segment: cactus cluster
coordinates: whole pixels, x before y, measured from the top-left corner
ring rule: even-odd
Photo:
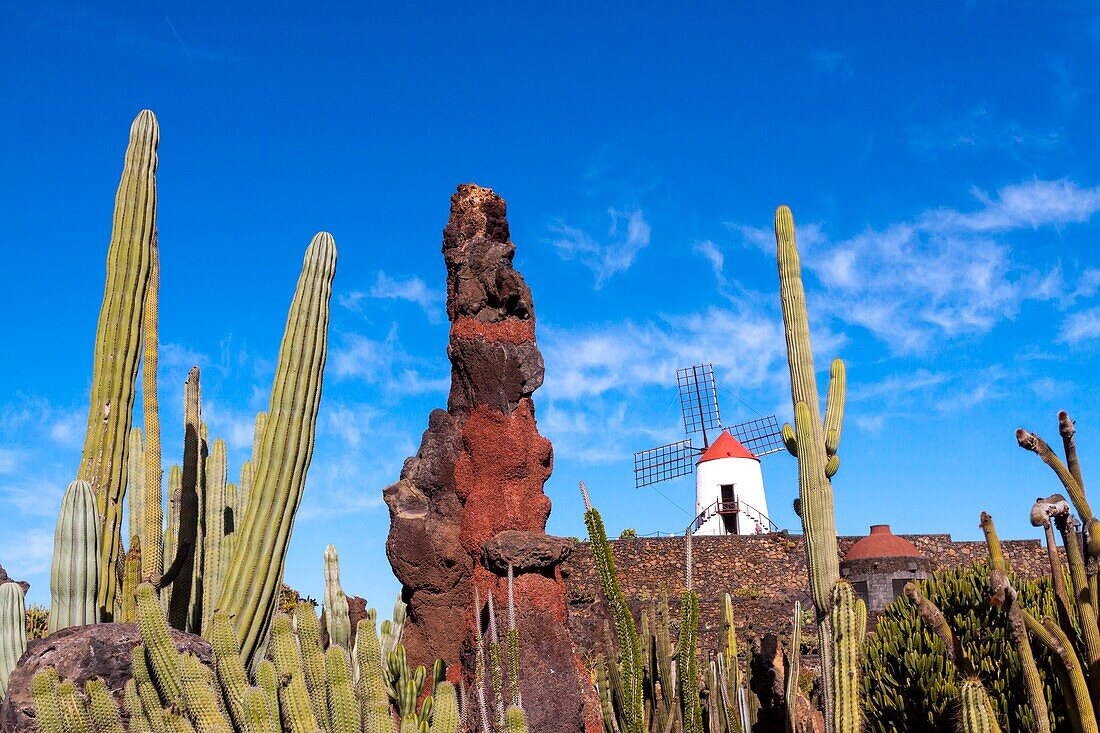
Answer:
[[[380,639],[373,608],[358,626],[353,650],[334,644],[322,649],[319,619],[311,602],[299,600],[290,614],[278,613],[272,618],[270,652],[250,675],[231,617],[223,611],[214,611],[207,630],[213,652],[212,670],[191,654],[178,652],[172,642],[171,630],[153,584],[143,582],[136,591],[136,616],[142,642],[132,650],[132,679],[127,682],[122,701],[132,731],[139,733],[167,731],[237,731],[244,733],[456,733],[463,729],[456,687],[444,680],[442,661],[435,664],[429,681],[423,666],[411,670],[398,635],[404,608],[395,613],[398,622],[384,621]],[[31,689],[42,733],[102,733],[122,730],[118,707],[100,680],[90,680],[82,697],[71,684],[60,680],[55,669],[47,667],[33,677]],[[497,729],[498,733],[525,731],[522,717],[509,708]],[[6,596],[0,587],[0,612]]]

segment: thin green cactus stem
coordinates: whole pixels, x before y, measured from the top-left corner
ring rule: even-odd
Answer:
[[[266,425],[269,413],[266,411],[261,411],[256,414],[254,425],[254,437],[252,449],[251,460],[253,466],[258,466],[261,457],[261,453],[264,446],[263,435]]]
[[[168,497],[168,505],[165,530],[163,537],[163,556],[170,562],[176,558],[179,529],[180,507],[182,496],[182,468],[178,465],[173,465],[169,468],[166,489]],[[163,588],[165,584],[163,578],[157,581],[158,588]],[[165,599],[170,598],[169,594],[165,593]]]
[[[123,696],[124,702],[124,707],[129,717],[131,731],[138,733],[149,731],[159,732],[159,728],[152,725],[145,713],[137,689],[137,683],[132,678],[125,683]]]
[[[846,369],[844,363],[839,359],[833,359],[830,368],[830,380],[827,394],[826,409],[824,420],[824,432],[826,453],[830,458],[836,455],[841,436],[845,402],[846,384]]]
[[[524,714],[521,708],[515,706],[511,706],[506,710],[505,725],[505,731],[508,733],[527,733],[528,729]]]
[[[321,645],[319,622],[311,603],[303,601],[298,603],[294,610],[293,620],[297,635],[300,656],[311,703],[316,717],[323,727],[327,729],[330,725],[326,695],[326,673],[324,655]]]
[[[833,719],[837,733],[859,733],[862,729],[862,711],[860,699],[860,652],[866,633],[866,606],[847,581],[841,580],[834,586],[832,602],[830,611],[833,655],[832,664],[832,675],[834,700]]]
[[[182,701],[182,695],[178,654],[172,642],[170,630],[156,596],[156,592],[151,584],[144,583],[139,586],[137,594],[137,620],[141,637],[144,642],[152,676],[155,678],[157,687],[168,705],[179,707]]]
[[[232,622],[226,614],[217,611],[211,620],[210,638],[215,660],[215,671],[226,706],[234,723],[240,728],[245,728],[244,695],[249,686],[247,674],[239,654],[239,647]]]
[[[103,681],[97,678],[87,680],[84,687],[87,700],[87,706],[95,733],[123,733],[122,721],[118,707]]]
[[[623,714],[622,721],[623,733],[644,733],[646,726],[644,708],[644,686],[640,643],[633,618],[620,587],[611,550],[600,514],[594,507],[585,513],[585,520],[601,584],[608,602],[615,628],[619,659],[619,667],[624,689]]]
[[[142,525],[142,542],[145,549],[142,558],[142,581],[158,583],[163,572],[163,495],[162,491],[163,471],[162,467],[158,388],[159,290],[160,279],[159,248],[155,232],[151,249],[150,267],[143,309],[143,388],[143,416],[145,435],[144,495]]]
[[[277,728],[270,716],[268,697],[264,690],[257,688],[247,688],[243,696],[243,704],[245,719],[239,729],[245,733],[281,733],[281,724]]]
[[[991,703],[980,680],[972,678],[963,682],[960,688],[960,733],[1000,733],[1000,728]]]
[[[132,654],[132,680],[135,684],[135,693],[143,711],[153,730],[157,733],[163,733],[166,729],[164,711],[156,686],[150,666],[149,656],[145,645],[140,644],[134,647]]]
[[[683,592],[681,608],[681,627],[678,645],[678,667],[683,726],[684,733],[703,733],[700,700],[698,673],[698,595],[693,589]]]
[[[824,474],[824,451],[810,449],[814,441],[812,412],[804,401],[795,404],[795,421],[797,438],[800,448],[798,461],[799,469],[800,503],[810,577],[811,594],[819,615],[826,614],[830,608],[832,588],[839,579],[839,564],[831,488]]]
[[[267,698],[267,708],[273,731],[281,730],[281,707],[278,694],[279,686],[278,674],[274,664],[271,660],[266,659],[257,664],[256,675],[256,682]]]
[[[26,628],[26,613],[23,590],[19,583],[7,582],[0,585],[0,701],[4,700],[10,674],[25,651],[27,643]]]
[[[798,709],[796,702],[799,686],[801,655],[802,610],[800,601],[796,601],[794,609],[785,685],[785,701],[788,733],[796,733],[800,722],[797,717]]]
[[[334,645],[329,648],[325,654],[325,667],[327,682],[328,709],[330,722],[329,729],[332,733],[361,733],[361,713],[353,687],[347,650],[343,647]]]
[[[94,733],[90,717],[84,703],[79,696],[73,683],[68,681],[62,681],[57,688],[57,693],[60,707],[63,726],[70,733]]]
[[[225,441],[220,438],[213,441],[204,468],[204,517],[202,535],[202,631],[204,636],[208,636],[209,628],[221,589],[222,554],[224,550],[227,470],[227,447]]]
[[[280,706],[285,727],[289,728],[292,733],[314,733],[319,727],[310,699],[299,653],[294,640],[291,618],[283,614],[277,614],[272,623],[272,644],[275,667],[281,680],[279,691]]]
[[[54,667],[46,667],[32,677],[31,686],[31,694],[35,709],[35,716],[41,733],[67,733],[64,726],[58,694],[59,676]]]
[[[126,497],[128,505],[128,538],[140,537],[142,533],[142,524],[144,519],[145,481],[145,452],[141,428],[134,427],[130,429],[127,459],[126,488]]]
[[[312,455],[324,365],[326,360],[331,287],[336,265],[336,246],[330,234],[318,233],[307,250],[302,271],[290,311],[279,356],[270,405],[270,416],[264,428],[260,459],[233,558],[223,585],[221,607],[234,617],[247,666],[255,665],[277,604],[288,544]]]
[[[143,552],[140,536],[136,535],[132,538],[131,548],[125,555],[123,571],[123,581],[118,601],[118,620],[122,622],[133,622],[136,618],[136,595],[137,587],[140,583],[140,578]]]
[[[95,494],[102,524],[97,602],[101,615],[108,620],[113,613],[117,582],[115,569],[121,547],[121,533],[128,441],[136,392],[136,381],[141,352],[141,323],[153,243],[156,230],[156,175],[159,128],[152,111],[142,110],[132,124],[122,175],[116,196],[111,238],[107,259],[107,275],[95,342],[90,407],[78,479],[89,481]]]
[[[369,733],[376,733],[386,726],[392,731],[389,706],[385,685],[384,671],[381,659],[381,646],[373,616],[368,615],[368,619],[360,620],[357,625],[355,647],[358,688],[364,732]]]
[[[1041,460],[1053,470],[1065,488],[1082,521],[1087,527],[1094,517],[1082,487],[1072,473],[1053,451],[1047,443],[1037,435],[1022,428],[1016,430],[1016,436],[1019,446],[1037,454]]]
[[[66,627],[93,624],[98,621],[96,588],[99,577],[99,550],[101,526],[97,514],[96,500],[91,486],[87,481],[77,480],[70,484],[65,493],[55,529],[53,559],[51,569],[51,607],[48,626],[50,634]]]
[[[180,657],[180,669],[185,708],[188,715],[198,727],[200,731],[219,730],[232,731],[232,726],[221,707],[219,694],[214,686],[209,669],[205,666],[193,654],[185,654]]]
[[[324,555],[325,598],[325,620],[330,644],[339,646],[346,650],[350,650],[351,638],[351,624],[347,599],[340,583],[339,560],[336,548],[331,544],[326,547]]]
[[[454,686],[448,682],[443,682],[437,686],[434,696],[435,702],[430,728],[430,733],[458,733],[460,719],[457,696]]]

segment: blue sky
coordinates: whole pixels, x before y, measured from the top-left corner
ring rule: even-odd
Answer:
[[[540,430],[555,443],[552,533],[584,534],[577,480],[586,479],[611,531],[681,531],[690,520],[694,484],[687,478],[638,492],[630,474],[632,452],[680,438],[674,369],[706,360],[716,366],[724,419],[731,422],[790,409],[771,227],[775,205],[790,204],[799,227],[819,369],[837,354],[849,364],[849,401],[836,492],[838,529],[852,535],[885,521],[901,532],[945,532],[976,539],[978,512],[990,510],[1005,537],[1037,537],[1026,521],[1031,501],[1058,488],[1045,466],[1016,446],[1012,431],[1022,424],[1057,442],[1055,411],[1065,407],[1077,418],[1085,481],[1099,463],[1100,211],[1100,14],[1085,3],[968,3],[960,7],[853,4],[840,12],[811,5],[699,4],[482,4],[92,3],[18,0],[0,5],[0,138],[0,208],[8,264],[0,299],[6,333],[0,352],[0,565],[34,584],[30,599],[48,603],[48,570],[56,509],[79,460],[112,205],[130,120],[144,107],[160,119],[161,381],[166,466],[182,453],[182,381],[193,362],[203,367],[204,413],[212,434],[229,440],[232,477],[248,453],[253,413],[265,407],[279,340],[303,251],[316,230],[332,231],[340,253],[318,442],[286,569],[289,583],[320,598],[324,544],[338,545],[346,589],[387,608],[396,586],[383,553],[389,518],[380,495],[417,447],[430,409],[444,404],[448,382],[441,235],[454,185],[471,181],[492,187],[508,201],[517,264],[533,289],[547,376],[535,399]],[[771,512],[778,525],[794,528],[795,460],[778,454],[763,464]]]

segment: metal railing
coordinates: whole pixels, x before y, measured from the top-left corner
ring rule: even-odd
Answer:
[[[763,513],[745,502],[739,500],[729,501],[716,500],[699,513],[690,525],[691,533],[697,532],[708,520],[717,515],[723,515],[742,514],[746,515],[754,521],[760,523],[761,528],[769,532],[775,532],[780,530],[779,526],[774,523]]]

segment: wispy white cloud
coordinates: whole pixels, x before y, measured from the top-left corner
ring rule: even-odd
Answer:
[[[385,339],[377,340],[355,332],[345,335],[343,343],[330,354],[329,365],[330,372],[336,379],[355,379],[371,384],[380,385],[385,393],[396,396],[446,390],[449,385],[449,375],[442,359],[426,359],[414,357],[401,345],[395,323]]]
[[[854,74],[853,64],[849,54],[837,51],[819,49],[811,52],[811,58],[815,70],[822,74],[843,78],[851,78]]]
[[[442,291],[429,288],[421,277],[395,278],[383,271],[379,271],[373,284],[367,291],[355,290],[338,296],[338,303],[349,310],[361,311],[366,298],[406,301],[418,305],[432,323],[441,323],[444,317],[443,308],[444,295]]]
[[[814,224],[799,227],[799,241],[804,253],[803,266],[816,275],[824,289],[823,304],[832,315],[848,323],[864,327],[899,353],[922,353],[934,345],[938,337],[987,333],[998,321],[1014,318],[1023,301],[1052,299],[1062,286],[1061,272],[1056,268],[1044,274],[1014,261],[1010,247],[994,236],[1011,231],[1086,222],[1100,209],[1100,187],[1084,188],[1068,180],[1034,180],[1001,188],[993,196],[977,190],[973,192],[980,206],[971,212],[947,208],[929,209],[910,221],[891,224],[881,229],[869,229],[848,239],[831,242]],[[772,234],[768,230],[734,225],[748,244],[774,253],[774,246],[762,247]],[[1096,288],[1089,277],[1084,287]]]
[[[1079,345],[1087,341],[1093,341],[1100,337],[1100,306],[1096,306],[1072,313],[1065,319],[1057,338],[1058,342],[1073,345]]]
[[[702,240],[694,243],[692,247],[693,251],[706,259],[711,266],[714,273],[715,277],[720,284],[724,283],[726,279],[724,273],[724,255],[716,243],[711,240]]]
[[[1042,129],[1030,129],[1017,122],[1000,120],[985,107],[980,105],[970,109],[966,113],[943,121],[938,124],[913,126],[908,133],[908,145],[913,152],[922,155],[929,155],[945,151],[951,152],[987,150],[991,149],[1013,154],[1023,149],[1038,150],[1054,148],[1062,144],[1065,139],[1064,133],[1060,128]]]
[[[595,274],[595,286],[598,290],[609,278],[630,268],[639,252],[650,244],[651,229],[641,209],[626,211],[612,208],[607,211],[611,220],[606,240],[598,239],[582,229],[562,223],[553,224],[549,230],[558,237],[551,242],[560,256],[568,260],[577,259]]]

